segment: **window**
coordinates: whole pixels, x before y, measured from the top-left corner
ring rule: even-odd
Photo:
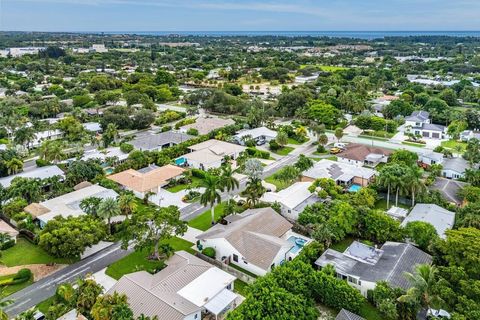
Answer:
[[[233,260],[234,262],[238,262],[238,256],[235,254],[233,254]]]
[[[198,318],[198,314],[195,314],[194,319],[197,319]]]
[[[348,282],[355,284],[359,283],[358,282],[358,281],[357,279],[350,276],[348,276]]]

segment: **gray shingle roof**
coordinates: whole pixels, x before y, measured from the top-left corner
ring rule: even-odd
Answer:
[[[421,122],[425,121],[429,119],[429,113],[425,111],[413,111],[411,115],[405,118],[406,120],[411,121],[421,121]]]
[[[161,133],[142,136],[134,139],[130,142],[134,147],[135,149],[144,150],[149,150],[158,149],[167,144],[178,144],[184,142],[193,138],[193,136],[187,134],[176,132],[170,131],[165,132],[161,132]]]
[[[460,190],[464,188],[468,184],[460,181],[437,177],[434,184],[429,188],[433,190],[438,190],[447,200],[456,204],[459,205],[462,203],[463,199],[458,194]]]
[[[455,212],[450,211],[443,208],[437,205],[433,204],[426,204],[418,203],[411,211],[409,215],[404,219],[401,225],[404,226],[409,222],[420,221],[429,223],[436,228],[437,234],[441,237],[445,237],[445,231],[452,228],[454,224],[455,218]]]
[[[436,124],[429,123],[425,123],[424,125],[423,123],[422,129],[431,131],[435,131],[444,132],[446,128],[445,126]]]
[[[443,170],[450,170],[455,171],[459,173],[463,173],[469,166],[468,162],[464,159],[460,157],[455,157],[457,158],[446,158],[443,163],[442,166],[443,166]]]
[[[364,318],[345,309],[342,309],[338,314],[335,319],[336,320],[365,320]]]
[[[392,286],[407,289],[411,286],[403,274],[406,272],[413,272],[415,266],[419,264],[430,264],[432,260],[431,256],[412,245],[404,243],[392,242],[386,242],[381,249],[383,253],[379,259],[374,265],[357,260],[335,250],[329,249],[323,253],[321,257],[316,260],[315,264],[322,267],[331,264],[335,267],[337,271],[343,274],[355,276],[362,280],[371,282],[386,281]]]

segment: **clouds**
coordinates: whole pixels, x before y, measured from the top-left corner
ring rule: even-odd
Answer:
[[[341,0],[244,0],[240,1],[226,0],[67,0],[3,0],[0,19],[0,29],[5,30],[86,31],[101,30],[107,31],[190,30],[339,30],[480,30],[480,1],[476,0]]]

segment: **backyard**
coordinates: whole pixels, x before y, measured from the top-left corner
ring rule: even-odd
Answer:
[[[462,154],[465,151],[467,144],[466,142],[461,142],[454,140],[450,140],[446,141],[443,141],[441,142],[441,146],[448,149],[454,150],[456,151],[458,147],[458,151],[459,149]]]

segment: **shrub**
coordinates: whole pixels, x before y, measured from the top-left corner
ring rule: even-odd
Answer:
[[[257,148],[247,148],[246,151],[249,156],[259,158],[265,159],[269,159],[270,157],[270,153],[266,151],[255,149]]]
[[[208,247],[202,250],[202,254],[203,254],[213,259],[215,259],[216,253],[215,249],[211,247]]]
[[[166,125],[161,128],[161,132],[166,132],[171,130],[172,128],[172,126],[168,125]]]
[[[47,161],[43,159],[38,159],[34,162],[36,162],[37,167],[42,167],[50,165],[50,162]]]
[[[318,153],[326,153],[326,150],[324,146],[322,145],[318,145],[317,150]]]
[[[181,127],[186,125],[195,123],[196,121],[196,119],[192,118],[186,118],[181,120],[175,124],[175,129],[177,129],[177,130]]]
[[[127,143],[124,143],[120,144],[120,150],[125,153],[129,153],[134,149],[133,145]]]
[[[190,128],[187,130],[187,134],[195,136],[198,136],[199,133],[197,129],[193,128]]]
[[[0,244],[0,250],[5,250],[10,248],[14,246],[15,244],[16,243],[14,239],[9,239],[11,240],[8,240]]]
[[[270,140],[269,144],[270,148],[272,151],[276,151],[280,149],[281,146],[275,141],[277,140]]]
[[[24,268],[22,269],[20,269],[13,278],[15,280],[20,280],[24,279],[29,280],[32,276],[33,275],[30,269]]]

